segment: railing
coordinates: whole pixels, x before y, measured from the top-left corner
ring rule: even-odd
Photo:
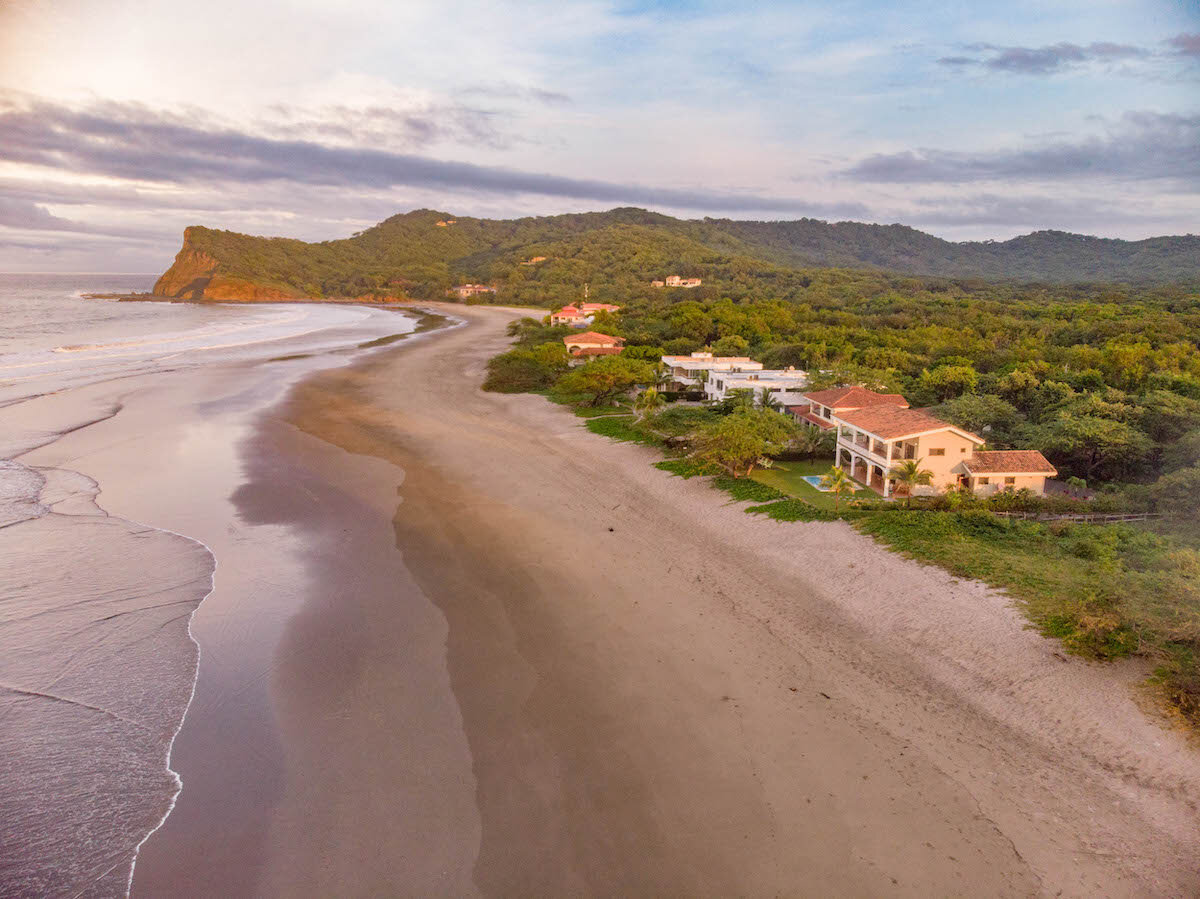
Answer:
[[[1053,513],[1031,512],[998,511],[993,513],[998,516],[1008,518],[1045,521],[1060,520],[1094,523],[1125,522],[1158,519],[1164,517],[1162,513],[1099,514],[1095,513]]]

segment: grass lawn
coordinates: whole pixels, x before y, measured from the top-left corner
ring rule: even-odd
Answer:
[[[771,469],[756,469],[750,476],[755,480],[787,494],[801,499],[820,509],[834,510],[834,502],[832,493],[821,492],[801,478],[813,475],[822,476],[828,472],[832,466],[832,459],[817,459],[814,463],[807,460],[795,461],[775,462]],[[858,491],[854,496],[868,498],[879,498],[875,492],[865,488]]]

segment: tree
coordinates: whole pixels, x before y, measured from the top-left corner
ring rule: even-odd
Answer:
[[[846,474],[845,470],[839,467],[833,467],[821,480],[821,486],[828,492],[833,494],[835,506],[835,512],[840,510],[840,502],[843,497],[853,496],[857,489],[852,479]]]
[[[1020,419],[1017,410],[1012,404],[997,396],[986,394],[965,394],[948,401],[936,408],[935,414],[942,419],[976,434],[990,434],[989,441],[1006,442]]]
[[[1124,422],[1098,417],[1078,416],[1065,413],[1028,431],[1028,442],[1048,456],[1052,462],[1067,465],[1090,482],[1099,471],[1123,470],[1145,458],[1151,447],[1150,439],[1136,428]]]
[[[1166,443],[1177,441],[1185,434],[1200,427],[1200,400],[1185,397],[1167,390],[1152,390],[1140,397],[1136,402],[1140,407],[1139,426],[1156,441]]]
[[[1163,453],[1163,467],[1169,471],[1196,465],[1200,459],[1200,429],[1190,431],[1182,436]]]
[[[890,470],[889,477],[897,481],[898,485],[903,487],[906,498],[906,506],[911,506],[912,493],[914,486],[931,484],[934,476],[932,471],[920,468],[920,459],[904,461]]]
[[[625,358],[646,361],[658,362],[662,356],[666,354],[664,348],[660,346],[646,345],[639,345],[635,346],[627,346],[621,355]]]
[[[1200,464],[1188,468],[1184,468],[1161,477],[1151,486],[1151,493],[1160,509],[1171,514],[1186,515],[1194,518],[1200,510]]]
[[[626,392],[639,383],[651,383],[654,379],[654,368],[647,362],[623,358],[618,355],[600,357],[564,375],[555,387],[560,393],[571,395],[582,395],[588,398],[588,406],[598,406]]]
[[[712,407],[718,414],[726,415],[744,408],[753,408],[755,404],[753,390],[749,388],[737,388],[728,391],[723,399],[715,403]]]
[[[718,339],[712,346],[712,353],[716,356],[744,356],[749,350],[749,342],[742,336],[735,334],[728,334]]]
[[[773,395],[770,389],[765,387],[760,390],[759,394],[758,403],[761,408],[777,412],[782,411],[782,405],[778,399]]]
[[[973,392],[978,382],[978,373],[970,365],[945,365],[922,372],[920,380],[921,386],[933,392],[941,403],[965,393]]]
[[[791,447],[799,452],[808,454],[810,461],[815,461],[816,455],[823,451],[827,452],[832,450],[835,439],[835,430],[824,431],[811,425],[801,425]]]
[[[665,400],[655,387],[649,387],[638,394],[634,401],[633,407],[638,414],[637,420],[641,420],[665,405]]]
[[[484,390],[499,392],[524,392],[551,388],[567,368],[567,355],[565,346],[558,344],[545,344],[531,349],[514,349],[493,358],[488,363],[488,374],[482,386]]]
[[[798,426],[790,419],[767,410],[747,407],[728,414],[700,429],[696,439],[697,455],[701,458],[720,466],[736,477],[748,476],[761,458],[780,453],[796,435]]]

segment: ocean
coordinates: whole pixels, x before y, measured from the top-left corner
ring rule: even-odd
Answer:
[[[195,689],[200,653],[189,628],[193,613],[212,589],[218,558],[196,537],[114,514],[105,507],[103,483],[71,467],[80,437],[120,417],[133,398],[172,378],[210,371],[255,371],[254,389],[237,400],[246,416],[272,403],[308,370],[344,363],[370,344],[413,331],[415,320],[392,309],[318,304],[208,305],[85,299],[82,294],[147,291],[153,275],[0,275],[0,760],[0,896],[124,896],[128,891],[138,848],[170,813],[182,784],[169,764],[171,746]],[[102,449],[136,470],[139,460],[116,445]],[[173,490],[201,489],[196,482],[172,485]],[[165,429],[171,409],[158,412]],[[200,440],[199,426],[187,438]]]

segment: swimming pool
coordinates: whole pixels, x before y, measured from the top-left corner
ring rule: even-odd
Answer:
[[[828,488],[822,486],[821,482],[822,480],[822,476],[811,475],[807,476],[802,476],[802,480],[803,480],[819,491],[824,492],[829,492]]]

